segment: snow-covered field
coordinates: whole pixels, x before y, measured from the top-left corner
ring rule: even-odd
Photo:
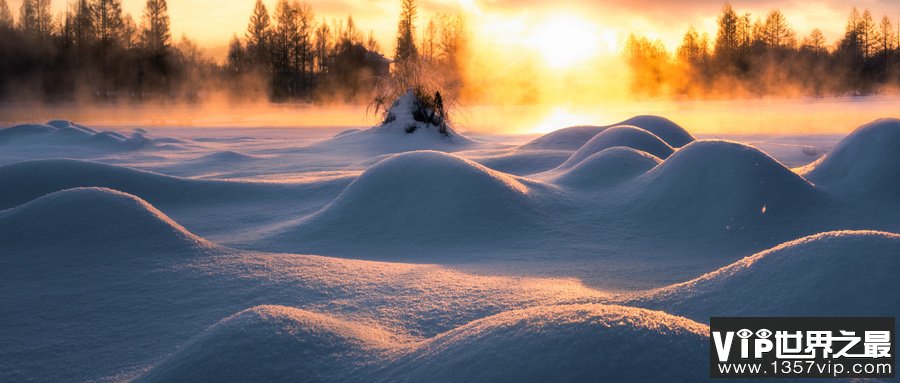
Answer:
[[[672,120],[642,115],[612,126],[580,126],[533,137],[443,134],[423,125],[409,135],[398,122],[370,129],[94,128],[63,120],[0,129],[0,381],[461,381],[694,381],[708,379],[707,322],[712,315],[900,316],[900,234],[900,191],[900,120],[883,118],[843,136],[694,136]]]

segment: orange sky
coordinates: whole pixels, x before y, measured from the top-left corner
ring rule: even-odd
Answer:
[[[716,16],[722,5],[722,0],[656,1],[648,0],[612,0],[602,1],[580,0],[420,0],[422,19],[432,12],[465,10],[483,43],[508,46],[525,45],[540,48],[541,43],[532,41],[544,31],[557,30],[551,25],[555,19],[563,24],[591,24],[590,30],[599,35],[590,41],[598,51],[614,50],[619,44],[631,31],[662,39],[671,49],[677,45],[688,26],[692,25],[714,37]],[[185,33],[205,46],[214,56],[223,57],[224,47],[235,32],[242,35],[255,0],[168,0],[173,33],[176,38]],[[830,42],[840,36],[851,6],[870,8],[878,19],[886,13],[895,20],[900,16],[900,0],[862,0],[852,3],[837,0],[793,1],[768,1],[732,1],[733,6],[739,11],[762,15],[773,7],[781,7],[801,38],[814,27],[822,28]],[[390,51],[400,0],[308,0],[318,17],[331,19],[352,14],[363,31],[374,30],[384,49]],[[125,10],[139,20],[144,0],[123,0]],[[65,0],[52,0],[54,11],[61,12],[65,8]],[[22,0],[7,0],[16,14]],[[277,0],[264,0],[271,10]]]

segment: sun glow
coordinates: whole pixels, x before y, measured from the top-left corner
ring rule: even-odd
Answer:
[[[531,133],[547,133],[567,127],[575,126],[596,124],[598,120],[597,116],[593,116],[586,114],[571,111],[570,109],[563,107],[556,107],[549,110],[547,114],[536,124],[531,129]]]
[[[600,31],[596,25],[579,17],[572,15],[555,15],[544,20],[536,26],[530,39],[531,43],[541,54],[547,66],[553,69],[566,69],[582,64],[599,54],[603,47],[604,40],[608,40],[607,33]]]

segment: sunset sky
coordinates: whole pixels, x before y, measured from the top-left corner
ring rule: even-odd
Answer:
[[[623,40],[632,32],[663,40],[672,49],[678,45],[685,30],[691,25],[713,38],[715,34],[715,19],[723,3],[719,0],[656,1],[648,0],[612,0],[606,1],[572,0],[549,1],[535,0],[420,0],[420,24],[424,24],[431,13],[465,11],[479,40],[482,44],[531,47],[548,55],[563,53],[564,49],[553,50],[552,39],[576,35],[588,49],[596,54],[617,52]],[[184,33],[203,44],[212,55],[221,58],[226,44],[235,32],[242,36],[255,0],[168,0],[174,38],[178,38]],[[886,14],[896,21],[900,14],[900,0],[862,0],[851,3],[835,0],[801,1],[766,1],[733,1],[733,5],[739,13],[750,12],[756,16],[764,16],[769,9],[777,6],[783,10],[800,37],[806,35],[814,27],[820,27],[831,43],[841,34],[851,6],[870,9],[877,19]],[[343,18],[351,14],[364,31],[373,30],[385,51],[391,50],[400,0],[308,0],[319,18]],[[132,14],[138,22],[144,5],[144,0],[124,0],[125,11]],[[551,66],[567,64],[566,60],[577,60],[578,56],[557,58],[547,63]],[[66,0],[52,0],[54,11],[63,12]],[[22,0],[7,0],[16,14]],[[277,0],[265,0],[271,11]]]

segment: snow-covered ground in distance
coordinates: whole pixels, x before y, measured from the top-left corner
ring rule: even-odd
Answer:
[[[394,381],[593,380],[597,379],[694,381],[707,379],[706,322],[712,315],[898,315],[900,227],[900,120],[881,119],[854,129],[847,135],[693,136],[688,129],[660,116],[639,116],[608,126],[579,126],[536,136],[444,135],[422,128],[411,134],[390,125],[372,129],[138,128],[90,127],[62,120],[0,129],[0,287],[0,381],[174,381],[221,380]],[[651,361],[658,369],[643,369],[633,361]]]

